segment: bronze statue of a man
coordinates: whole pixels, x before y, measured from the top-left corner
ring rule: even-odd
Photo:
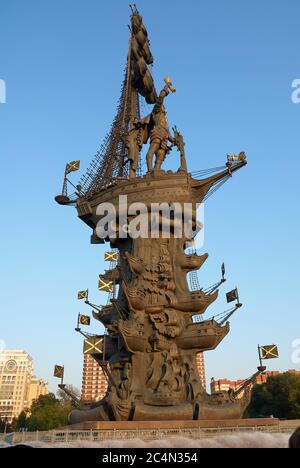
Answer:
[[[150,116],[145,118],[149,120],[150,138],[150,146],[146,156],[148,172],[153,171],[153,156],[156,156],[154,169],[159,171],[166,156],[170,151],[172,149],[168,146],[168,142],[175,143],[175,139],[170,134],[167,115],[164,105],[164,99],[169,93],[169,88],[167,84],[161,92]]]
[[[126,143],[128,161],[130,162],[130,170],[129,179],[136,177],[136,173],[137,171],[140,154],[142,148],[143,142],[143,129],[139,123],[134,123],[132,127],[127,136]]]
[[[157,99],[151,114],[140,120],[134,123],[127,136],[126,143],[128,161],[130,161],[130,172],[129,179],[135,178],[138,165],[139,158],[142,147],[150,138],[150,146],[146,156],[148,173],[152,172],[153,168],[153,156],[156,156],[154,171],[160,170],[167,154],[171,151],[172,147],[178,144],[175,138],[171,136],[168,123],[167,115],[164,104],[164,100],[170,91],[174,92],[176,91],[168,77],[165,77],[166,84],[160,93]],[[172,146],[167,146],[169,141]]]
[[[146,143],[150,137],[150,146],[146,156],[148,172],[153,171],[153,156],[156,156],[154,170],[160,170],[162,164],[166,155],[171,151],[171,147],[168,146],[168,141],[175,145],[175,140],[170,134],[167,115],[164,105],[164,100],[170,91],[175,92],[175,90],[170,82],[167,83],[160,93],[150,115],[139,121],[138,124],[148,130],[144,134],[144,143]]]

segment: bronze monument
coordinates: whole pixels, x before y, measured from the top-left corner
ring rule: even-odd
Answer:
[[[115,266],[99,276],[99,289],[110,292],[110,302],[105,306],[96,306],[81,292],[83,300],[94,307],[93,317],[105,326],[107,332],[98,341],[102,347],[91,346],[93,356],[106,373],[109,384],[106,397],[86,410],[75,410],[70,417],[71,424],[86,421],[136,421],[226,419],[241,417],[249,401],[251,378],[244,387],[242,398],[239,392],[222,392],[212,395],[207,394],[201,384],[196,365],[196,354],[215,349],[229,332],[229,316],[242,305],[238,301],[232,312],[221,318],[202,319],[205,311],[218,298],[218,286],[224,282],[224,270],[221,282],[206,291],[199,286],[196,273],[207,259],[208,254],[198,255],[192,248],[197,227],[197,204],[201,203],[237,171],[246,165],[245,153],[229,156],[224,167],[190,174],[187,169],[183,137],[176,127],[170,132],[165,106],[168,94],[176,91],[169,77],[165,77],[165,85],[158,95],[148,66],[154,62],[149,47],[148,34],[138,10],[132,8],[129,49],[125,74],[118,110],[110,131],[98,153],[78,185],[75,193],[67,195],[68,173],[80,166],[76,161],[67,166],[62,194],[55,198],[59,204],[76,206],[78,217],[92,229],[92,244],[110,243],[114,258]],[[136,221],[146,221],[147,226],[152,223],[153,207],[162,203],[179,210],[180,216],[170,215],[167,220],[162,210],[155,213],[156,235],[135,237],[125,230]],[[116,214],[115,230],[99,236],[99,223],[107,215],[97,209],[105,204],[112,204]],[[175,146],[180,154],[180,166],[177,172],[163,169],[163,163]],[[138,203],[147,208],[143,218],[138,208],[135,213],[129,210],[124,214],[120,198],[126,196],[128,207]],[[183,220],[185,207],[189,206],[192,230],[183,229],[178,236],[178,222]],[[143,119],[140,114],[140,101],[143,97],[154,109]],[[141,166],[141,150],[148,144],[146,156],[147,172],[143,173]],[[167,224],[170,229],[170,236],[163,235]],[[193,279],[191,286],[187,278]]]

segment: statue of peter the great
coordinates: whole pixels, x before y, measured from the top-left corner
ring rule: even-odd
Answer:
[[[164,100],[170,91],[174,92],[176,91],[169,79],[170,78],[165,78],[166,84],[160,93],[151,113],[143,119],[135,122],[133,127],[129,133],[127,146],[128,150],[128,158],[131,162],[131,167],[130,178],[135,176],[139,154],[143,144],[146,144],[150,138],[150,146],[146,156],[147,168],[150,174],[153,170],[153,156],[156,156],[154,167],[154,171],[159,171],[166,156],[171,150],[176,143],[175,139],[170,133],[166,109],[165,111]],[[170,141],[171,146],[167,145]]]

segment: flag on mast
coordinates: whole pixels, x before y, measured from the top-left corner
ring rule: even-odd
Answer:
[[[278,346],[274,344],[275,345],[269,345],[261,346],[260,349],[261,359],[266,360],[270,359],[274,359],[279,358],[279,355]]]
[[[235,289],[231,291],[226,294],[227,303],[230,303],[236,300],[238,300],[238,291],[236,287]]]
[[[54,377],[56,377],[62,379],[64,376],[64,366],[56,365],[54,367]]]
[[[66,164],[66,170],[65,168],[66,175],[72,172],[77,171],[79,170],[80,166],[80,160],[76,160],[78,161],[73,161],[69,163]]]

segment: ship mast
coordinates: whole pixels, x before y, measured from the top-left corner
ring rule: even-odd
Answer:
[[[153,57],[149,48],[149,42],[147,30],[143,24],[142,18],[136,8],[132,8],[128,53],[124,79],[116,115],[111,127],[110,131],[105,138],[99,150],[92,161],[87,171],[82,177],[80,181],[80,185],[83,195],[91,193],[96,190],[103,188],[111,183],[114,178],[127,178],[129,171],[128,167],[129,165],[125,160],[127,155],[126,144],[127,135],[136,120],[140,119],[140,114],[139,95],[145,98],[146,102],[150,104],[155,104],[157,97],[153,79],[148,67],[153,61]]]

